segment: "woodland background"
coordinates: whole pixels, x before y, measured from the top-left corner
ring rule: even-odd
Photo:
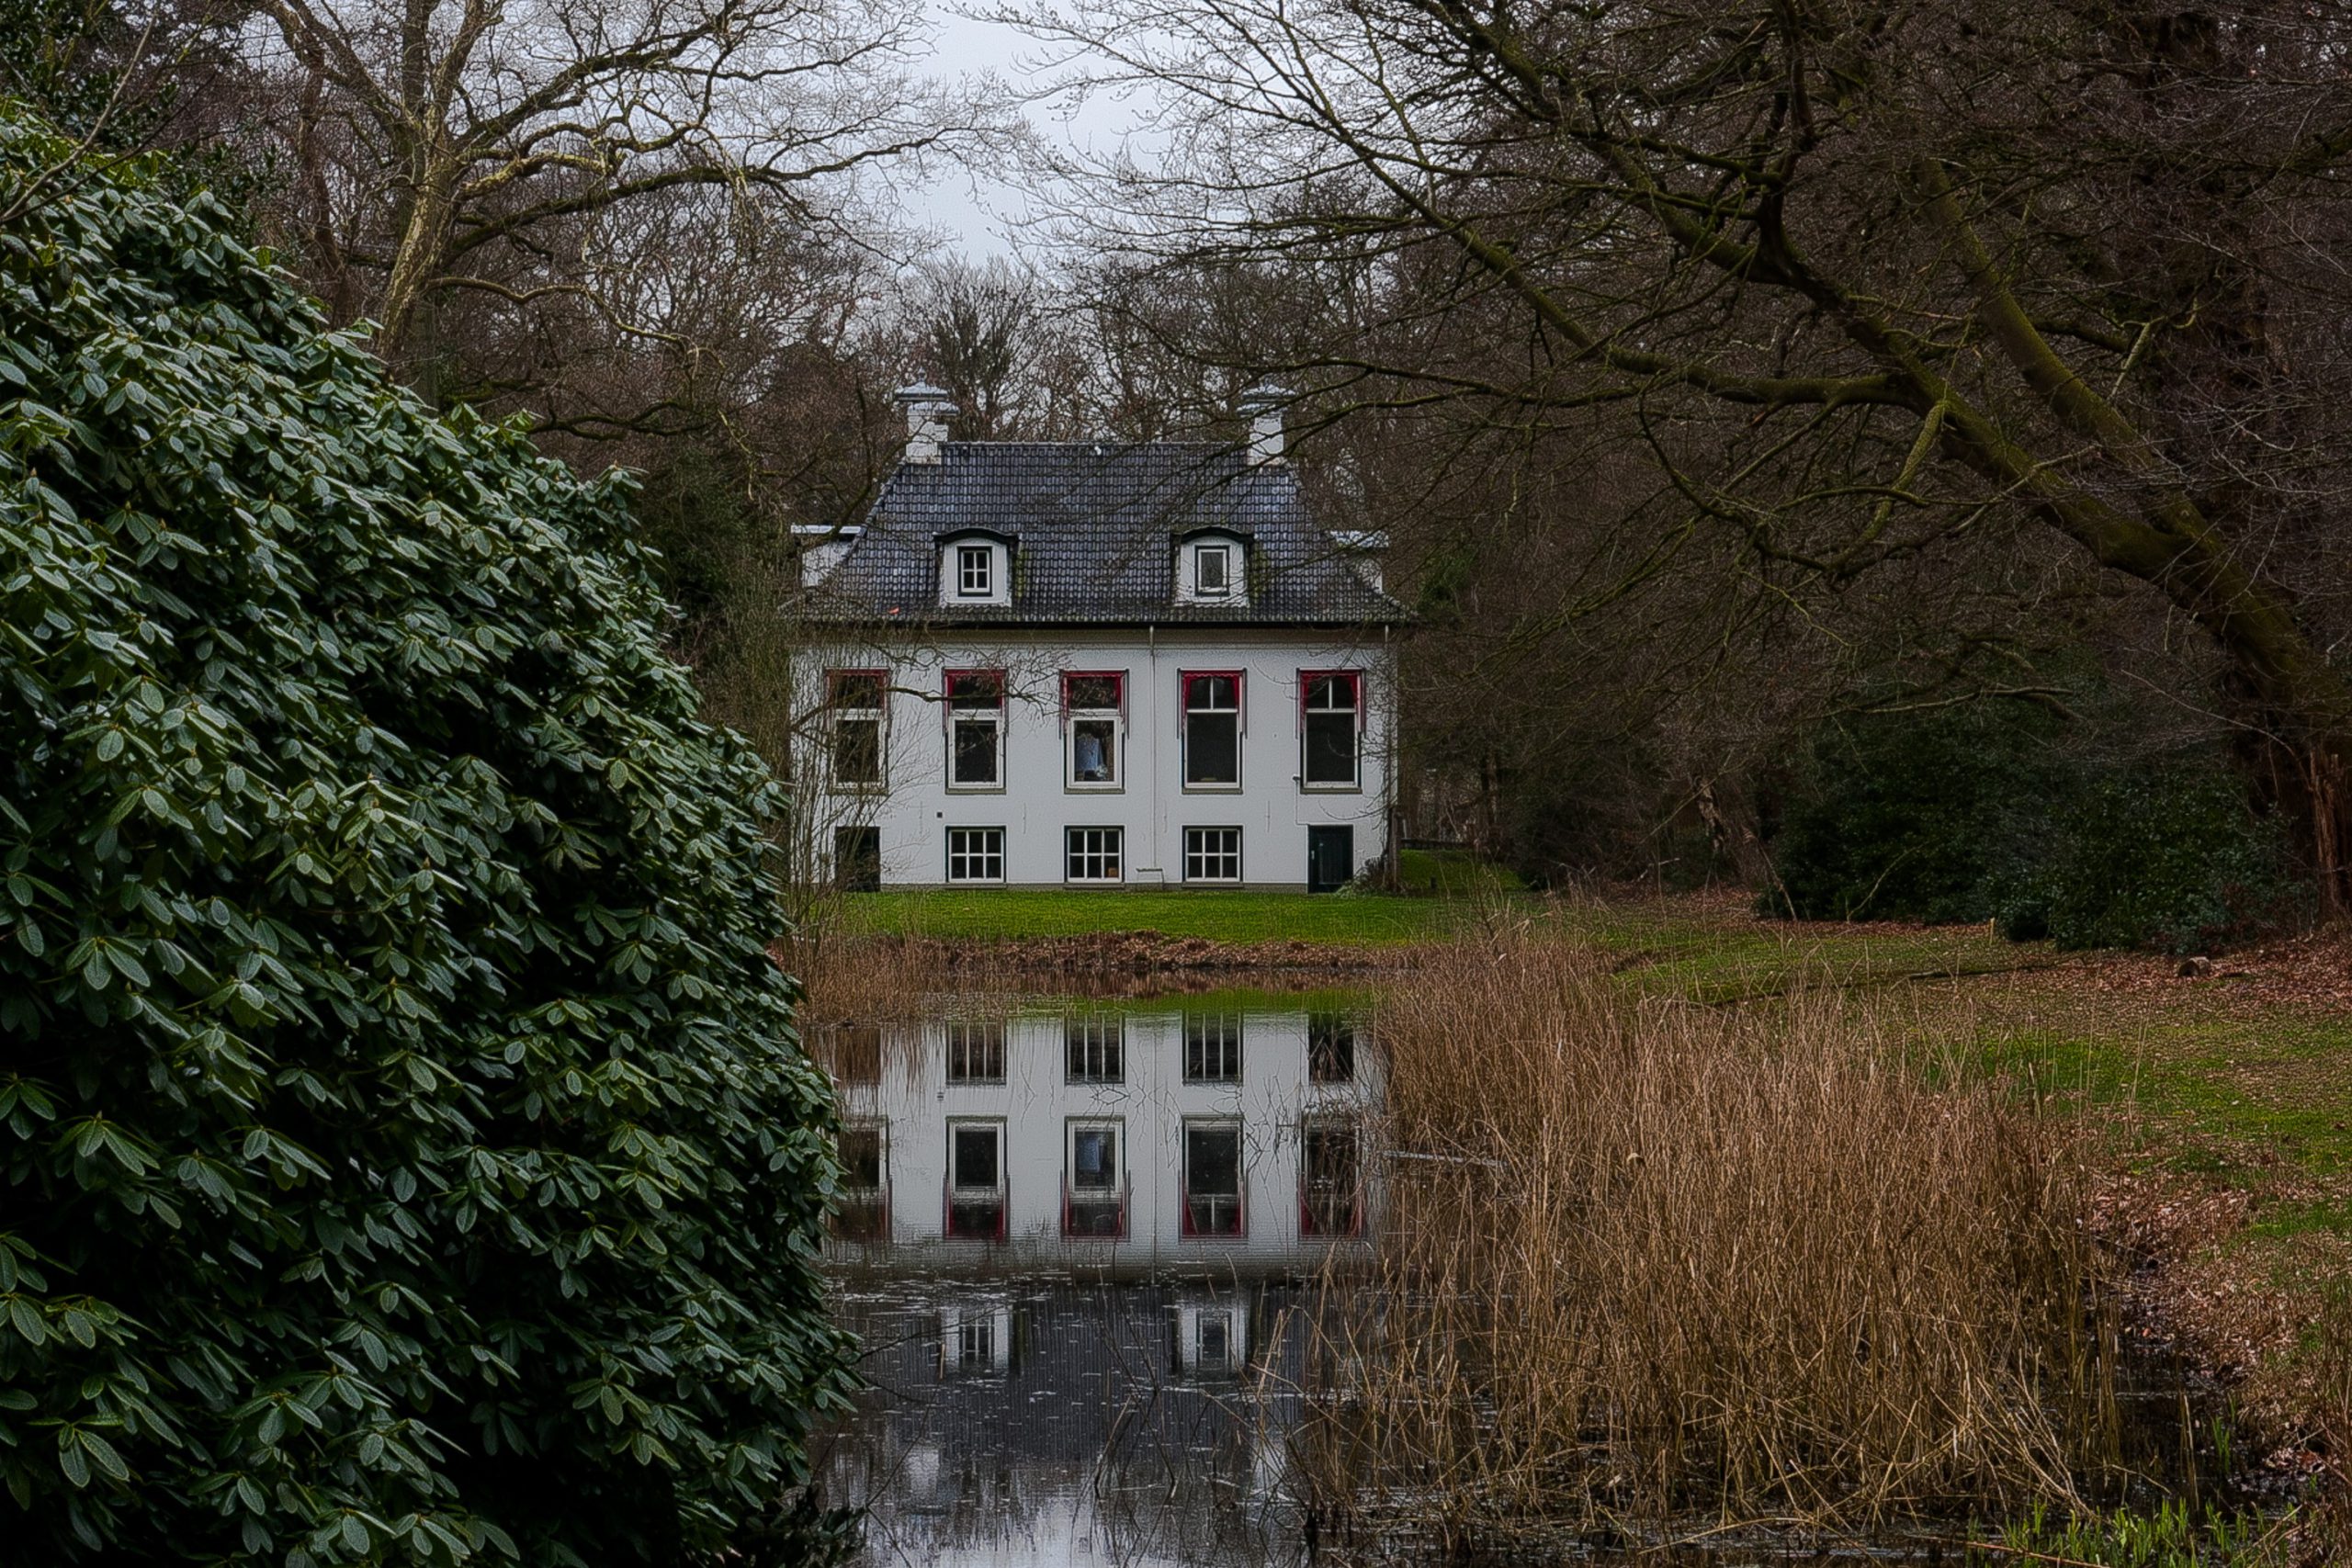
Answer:
[[[1238,393],[1267,378],[1294,389],[1295,453],[1334,524],[1388,532],[1390,587],[1420,618],[1405,660],[1409,818],[1417,835],[1470,845],[1538,880],[1735,881],[1794,913],[1998,921],[2014,935],[2195,948],[2347,908],[2352,599],[2343,514],[2352,497],[2352,350],[2345,341],[2352,28],[2327,7],[1997,0],[1990,5],[1463,6],[1449,0],[1221,0],[1172,13],[1132,0],[1006,12],[1062,61],[1057,93],[1135,93],[1152,105],[1149,150],[1080,161],[1037,135],[1021,93],[922,68],[927,17],[910,0],[628,0],[628,4],[6,0],[0,90],[34,103],[100,160],[169,153],[162,178],[210,186],[322,301],[431,401],[526,419],[541,446],[586,472],[626,466],[707,695],[782,767],[792,714],[775,700],[800,530],[855,523],[903,436],[889,390],[919,376],[950,389],[967,438],[1236,437]],[[902,193],[958,166],[1017,171],[1045,214],[1012,258],[967,259]]]

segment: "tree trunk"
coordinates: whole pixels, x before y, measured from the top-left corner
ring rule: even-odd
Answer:
[[[443,357],[435,287],[439,280],[454,224],[453,174],[433,167],[418,183],[405,217],[386,289],[378,347],[380,357],[430,405],[440,409],[443,400],[440,371]]]

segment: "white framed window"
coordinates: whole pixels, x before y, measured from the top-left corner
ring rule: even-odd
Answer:
[[[951,1020],[944,1024],[945,1081],[950,1085],[1002,1085],[1005,1080],[1005,1027],[1002,1020]]]
[[[948,1188],[944,1230],[949,1238],[995,1241],[1004,1239],[1007,1190],[1004,1153],[1004,1122],[1001,1120],[953,1119],[947,1122],[948,1152]]]
[[[1187,1084],[1216,1083],[1238,1084],[1241,1081],[1243,1029],[1240,1016],[1233,1013],[1195,1013],[1185,1015],[1182,1078]]]
[[[1008,540],[967,533],[964,537],[941,540],[937,560],[939,602],[944,608],[953,609],[980,606],[1004,606],[1010,604],[1011,547]]]
[[[1315,1084],[1334,1084],[1352,1082],[1355,1077],[1356,1032],[1352,1023],[1345,1015],[1329,1012],[1310,1013],[1308,1023],[1308,1080]]]
[[[1182,764],[1184,787],[1191,789],[1237,789],[1240,787],[1241,675],[1238,671],[1186,671],[1181,676],[1183,703]]]
[[[1188,883],[1221,883],[1238,884],[1242,879],[1241,829],[1238,827],[1189,827],[1184,829],[1184,881]]]
[[[946,878],[950,884],[1001,884],[1004,879],[1004,828],[952,827],[946,829]]]
[[[947,671],[944,694],[948,728],[948,788],[960,790],[999,791],[1002,789],[1006,687],[1004,671],[996,670]]]
[[[1063,673],[1063,705],[1066,739],[1066,790],[1082,792],[1118,792],[1123,786],[1125,672],[1070,672]]]
[[[1230,1309],[1202,1310],[1195,1322],[1193,1370],[1201,1373],[1223,1372],[1233,1369],[1233,1351],[1232,1314]]]
[[[1064,1231],[1065,1235],[1114,1237],[1124,1235],[1125,1227],[1125,1174],[1122,1157],[1125,1144],[1123,1124],[1116,1120],[1072,1119],[1066,1122]]]
[[[1182,1235],[1188,1237],[1234,1237],[1245,1234],[1241,1122],[1235,1119],[1185,1120],[1182,1132]]]
[[[1175,562],[1175,598],[1181,604],[1220,605],[1245,605],[1249,598],[1247,542],[1239,536],[1213,535],[1189,539],[1181,546]]]
[[[1069,883],[1092,884],[1118,883],[1123,881],[1123,829],[1118,827],[1074,828],[1066,828],[1066,878]]]
[[[1359,1127],[1352,1118],[1328,1115],[1306,1118],[1301,1126],[1301,1233],[1307,1235],[1342,1236],[1359,1234],[1363,1214]]]
[[[886,673],[883,670],[840,670],[827,671],[827,728],[833,783],[854,787],[877,786],[884,783]]]
[[[956,593],[959,598],[989,598],[995,595],[994,550],[991,546],[966,544],[956,547]]]
[[[1119,1084],[1124,1082],[1124,1018],[1114,1014],[1074,1017],[1065,1021],[1066,1082],[1069,1084]]]
[[[1227,597],[1232,590],[1232,547],[1223,544],[1202,544],[1193,550],[1194,591],[1197,596],[1204,599]]]
[[[1359,788],[1363,697],[1361,671],[1301,671],[1302,788],[1313,790],[1353,790]]]
[[[989,1303],[944,1304],[940,1310],[939,1368],[942,1376],[987,1378],[1009,1375],[1017,1370],[1020,1348],[1013,1312],[1008,1305]]]

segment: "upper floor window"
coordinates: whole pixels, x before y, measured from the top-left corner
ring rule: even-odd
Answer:
[[[1302,783],[1307,788],[1349,789],[1359,787],[1363,693],[1362,675],[1357,671],[1306,671],[1301,673],[1303,755]]]
[[[965,545],[956,547],[956,592],[960,598],[986,598],[994,593],[993,548],[986,545]]]
[[[1180,548],[1177,564],[1177,599],[1183,603],[1236,604],[1247,601],[1246,544],[1241,538],[1210,536],[1185,541]]]
[[[886,672],[876,670],[834,670],[827,672],[827,713],[832,778],[837,784],[876,785],[883,782]]]
[[[1121,787],[1125,705],[1125,672],[1084,673],[1069,672],[1063,675],[1063,699],[1066,737],[1066,787],[1075,790],[1114,790]]]
[[[944,679],[949,734],[948,786],[964,789],[1000,789],[1003,784],[1005,679],[1002,671],[950,671]]]
[[[1182,762],[1184,785],[1189,788],[1231,788],[1239,786],[1239,738],[1241,730],[1241,675],[1236,672],[1185,672],[1182,676],[1183,709]]]
[[[1194,591],[1202,598],[1223,598],[1231,592],[1231,547],[1226,545],[1204,545],[1197,547],[1194,553]]]
[[[977,531],[967,531],[962,537],[941,540],[938,565],[940,604],[944,607],[1009,604],[1011,548],[1009,540]]]

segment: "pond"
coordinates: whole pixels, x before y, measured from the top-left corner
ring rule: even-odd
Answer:
[[[831,1249],[842,1319],[865,1341],[867,1388],[853,1418],[819,1445],[820,1489],[825,1504],[865,1510],[864,1561],[877,1563],[1274,1564],[1303,1560],[1308,1531],[1284,1484],[1286,1435],[1298,1417],[1314,1283],[1364,1256],[1380,1215],[1380,1183],[1363,1142],[1364,1116],[1378,1093],[1364,998],[1320,993],[1310,1003],[1214,996],[1128,1001],[966,998],[917,1023],[838,1029],[825,1044],[842,1093],[842,1153],[851,1186]]]
[[[817,1501],[860,1515],[864,1564],[1164,1564],[1256,1568],[1324,1559],[1317,1548],[1359,1545],[1381,1561],[1435,1560],[1441,1541],[1417,1540],[1410,1518],[1440,1519],[1456,1498],[1407,1476],[1406,1505],[1372,1541],[1348,1541],[1301,1499],[1348,1497],[1364,1454],[1354,1413],[1419,1320],[1390,1314],[1419,1300],[1377,1285],[1374,1244],[1389,1214],[1476,1176],[1374,1145],[1383,1084],[1374,998],[1359,991],[1132,998],[956,996],[903,1022],[834,1026],[817,1043],[839,1084],[848,1192],[828,1249],[839,1314],[864,1343],[865,1390],[813,1448]],[[2119,1472],[2162,1483],[2142,1501],[2170,1495],[2177,1458],[2194,1494],[2205,1407],[2193,1411],[2177,1370],[2112,1393],[2120,1424],[2109,1440]],[[1802,1544],[1871,1556],[1950,1560],[1950,1534],[1882,1538],[1866,1548],[1831,1537],[1745,1542],[1732,1554],[1597,1556],[1571,1529],[1549,1539],[1561,1554],[1586,1562],[1754,1562]]]

